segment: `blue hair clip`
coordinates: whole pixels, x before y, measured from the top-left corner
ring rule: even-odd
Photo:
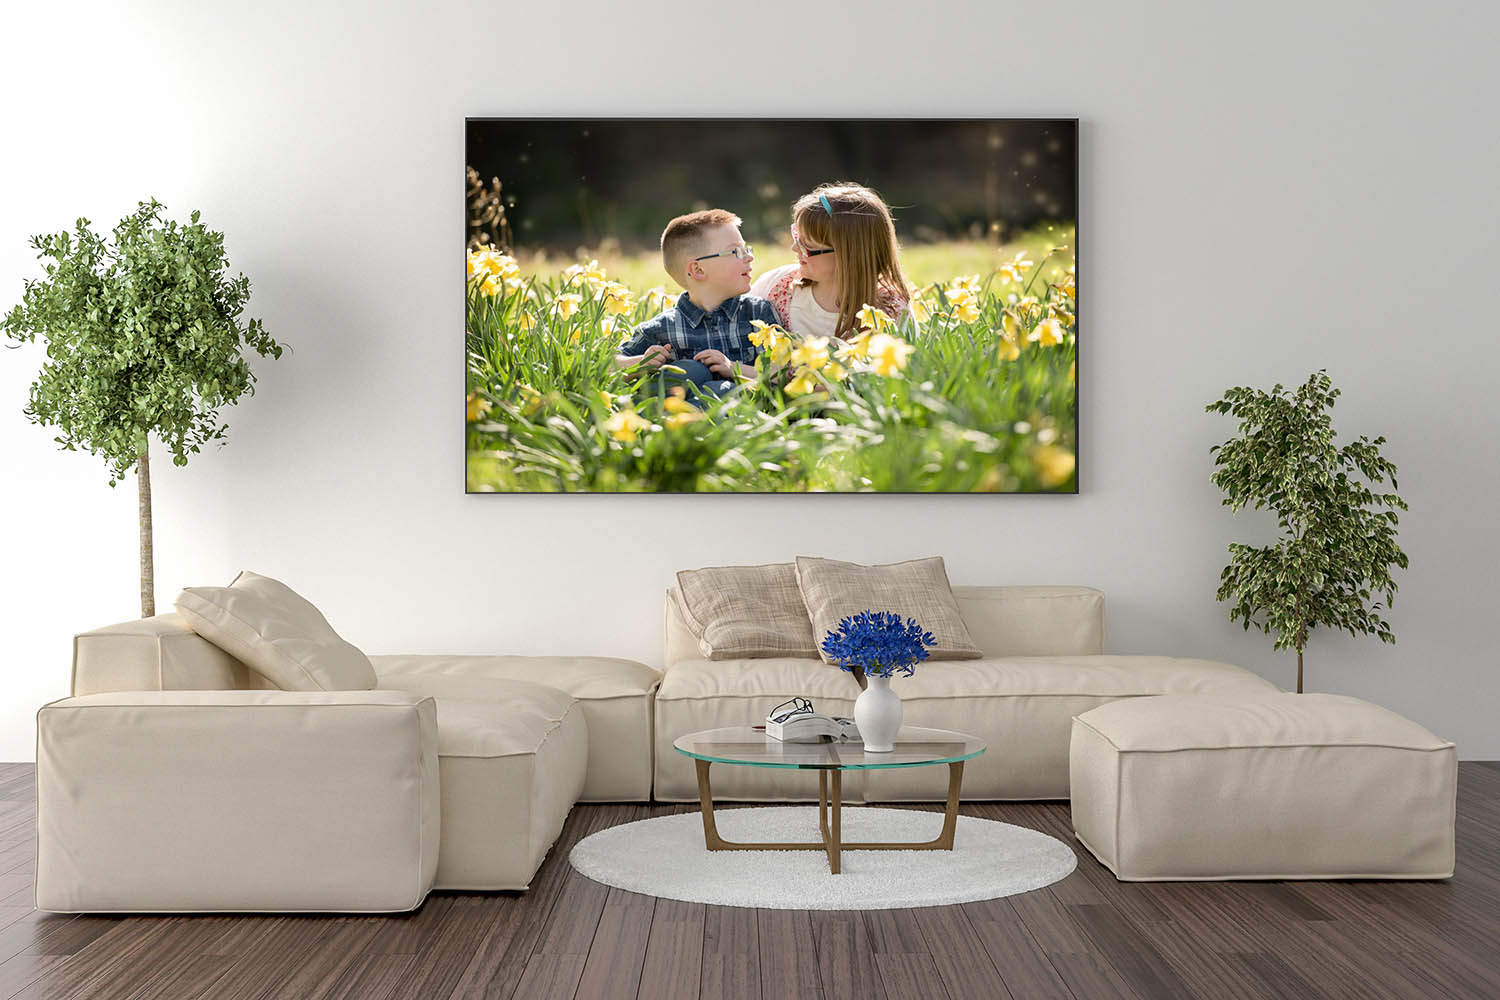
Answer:
[[[820,194],[819,197],[820,202],[825,211],[830,217],[833,215],[833,211],[829,201],[826,196]]]

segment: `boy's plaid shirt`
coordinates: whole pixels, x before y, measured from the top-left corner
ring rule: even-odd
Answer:
[[[618,353],[629,356],[641,355],[651,344],[671,345],[676,359],[689,359],[705,348],[721,351],[730,361],[753,364],[761,351],[747,339],[752,330],[751,320],[760,320],[772,325],[780,322],[775,310],[768,300],[748,295],[731,297],[710,312],[706,312],[691,301],[685,291],[673,306],[635,328],[630,337],[619,346]]]

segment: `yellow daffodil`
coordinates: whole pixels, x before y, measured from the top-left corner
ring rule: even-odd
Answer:
[[[770,362],[774,365],[785,365],[789,360],[794,350],[790,337],[778,337],[771,345],[767,352]]]
[[[1019,358],[1020,352],[1015,339],[1009,336],[1002,336],[999,341],[998,350],[999,358],[1003,361],[1014,361]]]
[[[603,289],[603,303],[605,310],[613,315],[623,315],[633,310],[635,305],[632,294],[627,286],[618,283],[610,282]]]
[[[562,273],[564,285],[583,285],[596,293],[605,288],[608,283],[607,275],[596,259],[584,264],[575,264],[565,269]]]
[[[544,400],[540,393],[532,387],[526,384],[520,384],[519,389],[521,396],[523,414],[529,417],[533,415],[542,408]]]
[[[666,417],[663,422],[666,429],[671,430],[679,429],[704,418],[705,414],[696,408],[689,406],[689,412],[675,413]]]
[[[1049,487],[1058,486],[1066,482],[1074,473],[1076,466],[1076,458],[1074,453],[1063,447],[1051,444],[1036,447],[1032,453],[1032,457],[1038,468],[1038,473],[1043,485]]]
[[[997,272],[1004,281],[1018,283],[1023,280],[1026,271],[1033,263],[1027,258],[1027,253],[1023,250],[997,268]]]
[[[476,393],[472,393],[467,396],[466,407],[467,421],[471,423],[476,422],[484,417],[493,406],[490,401],[481,397]]]
[[[848,369],[837,361],[830,360],[822,370],[822,375],[829,380],[837,382],[844,380],[848,373]]]
[[[882,310],[865,303],[856,314],[857,320],[861,327],[878,332],[890,329],[894,326],[894,322],[890,316]]]
[[[970,323],[978,321],[981,317],[982,313],[975,296],[967,296],[957,303],[953,314],[955,318],[964,323]]]
[[[568,319],[578,310],[582,301],[582,295],[575,293],[568,293],[557,296],[553,306],[561,318]]]
[[[914,320],[919,323],[925,323],[930,319],[933,309],[933,305],[931,301],[923,297],[918,296],[911,299],[910,308]]]
[[[867,331],[861,331],[849,340],[841,343],[837,346],[837,355],[840,360],[847,361],[861,361],[867,359],[869,355],[869,345],[871,334]]]
[[[982,287],[979,275],[973,275],[961,276],[951,279],[945,289],[945,294],[950,301],[967,291],[970,295],[975,296],[979,295]]]
[[[532,312],[522,310],[517,319],[517,325],[523,331],[529,331],[535,328],[538,322],[537,318]]]
[[[766,323],[759,320],[751,320],[752,331],[748,336],[749,342],[767,352],[775,351],[779,344],[787,340],[788,335],[780,326]]]
[[[786,385],[785,390],[788,395],[798,396],[810,393],[816,388],[816,381],[811,370],[803,368],[795,378]]]
[[[1074,316],[1065,306],[1054,301],[1047,303],[1047,310],[1048,316],[1065,326],[1071,326],[1074,321]]]
[[[1037,325],[1029,334],[1028,340],[1044,346],[1057,346],[1064,342],[1066,335],[1066,331],[1060,322],[1054,318],[1048,318]]]
[[[888,377],[899,373],[906,368],[911,354],[916,350],[914,346],[891,334],[880,333],[872,335],[869,342],[868,353],[877,374]]]
[[[669,414],[681,414],[697,412],[698,408],[688,401],[680,394],[673,394],[665,397],[663,401],[663,407]]]
[[[601,335],[606,339],[612,339],[620,332],[620,325],[615,318],[607,317],[601,321],[598,328]]]
[[[649,422],[633,410],[627,409],[613,413],[604,423],[604,429],[617,441],[628,443],[635,442],[639,432],[650,426]]]
[[[824,368],[829,363],[829,337],[810,337],[804,341],[791,352],[790,360],[792,364],[805,366],[809,369],[816,371]]]
[[[664,309],[674,301],[675,297],[668,292],[664,287],[659,285],[648,290],[645,294],[644,299],[649,309],[655,312]]]

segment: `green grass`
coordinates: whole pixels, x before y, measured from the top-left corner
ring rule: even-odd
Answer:
[[[1033,260],[1040,259],[1052,247],[1061,244],[1073,246],[1073,226],[1060,224],[1040,227],[1000,246],[976,241],[956,241],[913,245],[902,249],[901,262],[909,280],[920,287],[966,274],[986,274],[1019,251],[1026,250]],[[571,260],[544,254],[520,254],[518,262],[522,275],[546,281],[571,264],[597,260],[613,279],[639,291],[662,285],[674,295],[682,291],[663,270],[659,254],[651,250],[626,254],[613,245],[579,251]],[[789,245],[756,244],[755,277],[796,260]],[[1073,261],[1072,253],[1055,254],[1050,265],[1058,272],[1045,277],[1054,282]]]
[[[1069,491],[1074,488],[1076,331],[1071,298],[1062,288],[1072,256],[1060,252],[1011,283],[994,269],[1024,248],[1035,263],[1059,238],[1042,229],[998,250],[972,242],[910,247],[902,255],[909,276],[919,287],[977,273],[981,285],[967,316],[944,290],[927,296],[932,315],[888,332],[913,348],[901,365],[897,354],[882,372],[872,359],[845,359],[845,376],[826,368],[815,373],[819,391],[796,395],[795,365],[775,373],[763,354],[757,379],[699,411],[639,390],[635,373],[616,370],[613,353],[627,331],[657,311],[639,293],[663,283],[652,255],[597,257],[612,279],[630,287],[638,297],[623,316],[610,315],[602,281],[563,283],[560,263],[521,265],[512,282],[492,296],[471,278],[468,317],[468,488],[472,491]],[[580,296],[569,316],[558,309],[563,294]],[[776,250],[766,249],[763,267],[776,266]]]

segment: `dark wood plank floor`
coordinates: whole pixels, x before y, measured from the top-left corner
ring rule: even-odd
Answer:
[[[570,846],[594,830],[688,806],[577,806],[528,894],[433,894],[417,913],[398,917],[102,917],[43,914],[33,910],[35,782],[32,764],[0,764],[0,999],[317,998],[706,998],[906,1000],[1164,998],[1500,998],[1500,763],[1460,765],[1457,876],[1445,882],[1119,883],[1080,848],[1079,869],[1060,883],[1028,894],[953,907],[857,912],[751,910],[688,904],[609,889],[575,874],[565,861]],[[1074,846],[1066,803],[966,804],[963,813],[1039,828]]]

